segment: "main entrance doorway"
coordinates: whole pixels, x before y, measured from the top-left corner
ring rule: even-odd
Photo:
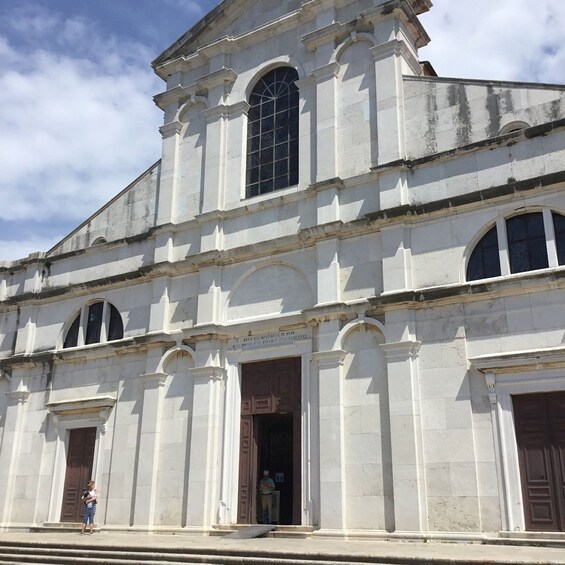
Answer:
[[[96,427],[90,428],[80,428],[70,430],[65,478],[61,516],[61,522],[78,522],[82,520],[82,513],[83,509],[80,500],[86,484],[92,477],[93,462],[96,436]]]
[[[301,388],[300,357],[246,364],[242,365],[242,387],[239,482],[238,523],[254,523],[262,521],[260,503],[257,486],[263,471],[267,469],[276,486],[274,511],[271,521],[281,524],[301,524]]]
[[[522,488],[526,529],[538,531],[565,531],[565,391],[556,393],[519,395],[513,397],[513,404]]]

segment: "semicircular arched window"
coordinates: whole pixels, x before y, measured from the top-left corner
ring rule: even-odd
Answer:
[[[85,305],[77,315],[67,330],[63,344],[63,348],[67,348],[80,346],[117,340],[123,338],[123,324],[121,316],[117,309],[113,305],[106,301],[98,301],[87,305]]]
[[[467,280],[470,281],[500,276],[502,274],[512,274],[565,265],[565,216],[544,208],[543,211],[526,213],[499,220],[481,239],[474,248],[467,266]]]
[[[247,152],[246,197],[252,197],[289,187],[298,184],[298,141],[299,95],[296,83],[299,74],[292,67],[278,67],[267,73],[260,79],[251,92],[249,100]]]

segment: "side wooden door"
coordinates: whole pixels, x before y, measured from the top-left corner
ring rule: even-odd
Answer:
[[[94,453],[96,437],[96,427],[91,428],[80,428],[70,430],[67,459],[61,515],[61,522],[80,522],[82,518],[82,506],[80,499],[87,482],[92,479],[92,474]]]
[[[519,395],[513,397],[513,404],[524,507],[526,529],[537,531],[565,531],[565,392],[557,393]]]

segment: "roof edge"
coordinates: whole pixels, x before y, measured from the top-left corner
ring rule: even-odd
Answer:
[[[109,207],[116,201],[135,186],[140,181],[149,174],[161,164],[161,159],[159,159],[124,188],[117,194],[99,208],[72,231],[68,234],[45,253],[46,257],[50,255],[54,250],[76,234],[80,230],[85,226],[93,219]]]

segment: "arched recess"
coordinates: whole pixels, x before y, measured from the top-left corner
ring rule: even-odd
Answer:
[[[207,124],[206,111],[208,107],[206,99],[201,97],[193,97],[180,108],[177,114],[179,122],[183,124],[179,140],[178,157],[178,182],[181,189],[177,191],[175,203],[175,217],[179,220],[199,212],[200,203],[205,181],[204,177],[206,154]]]
[[[364,318],[364,317],[352,321],[346,324],[340,331],[335,341],[333,348],[334,351],[344,350],[344,346],[345,340],[348,334],[355,329],[363,325],[371,326],[383,334],[383,343],[386,343],[386,328],[381,322],[373,318]]]
[[[284,55],[265,62],[259,69],[254,72],[252,76],[244,73],[238,75],[230,94],[230,98],[236,101],[241,100],[247,101],[253,89],[262,76],[274,69],[281,66],[288,66],[294,68],[297,72],[300,80],[305,78],[306,74],[302,63],[297,59],[291,56]]]
[[[342,369],[342,397],[345,459],[348,463],[345,470],[345,482],[347,527],[351,529],[363,529],[392,531],[394,526],[391,435],[386,354],[381,347],[385,342],[382,325],[375,320],[363,321],[349,325],[341,340],[341,346],[345,354]],[[360,513],[358,507],[364,507],[367,511]]]
[[[157,371],[168,374],[163,393],[160,426],[160,436],[155,504],[155,525],[177,527],[186,525],[186,514],[188,506],[188,483],[190,464],[190,447],[192,432],[193,394],[193,381],[191,377],[191,370],[194,366],[192,349],[180,344],[166,352],[161,359]]]
[[[375,62],[370,50],[374,45],[374,38],[369,34],[354,34],[339,45],[334,54],[336,62],[340,65],[337,90],[337,144],[338,174],[343,178],[368,172],[377,161],[377,130],[376,97]]]
[[[499,135],[503,135],[505,134],[523,130],[528,128],[531,126],[527,122],[519,120],[515,120],[508,123],[501,128]]]
[[[227,299],[226,320],[231,321],[239,319],[271,316],[298,312],[314,305],[314,295],[303,273],[294,266],[280,262],[270,262],[251,269],[238,280]]]

